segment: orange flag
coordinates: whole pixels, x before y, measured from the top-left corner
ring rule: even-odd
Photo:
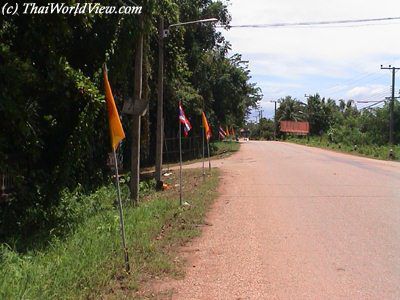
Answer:
[[[235,136],[235,132],[233,127],[232,126],[231,133],[234,137]]]
[[[204,111],[202,113],[202,121],[206,136],[207,140],[208,141],[209,141],[212,135],[211,130],[210,128],[207,120]]]
[[[116,150],[120,142],[125,138],[125,134],[119,116],[115,103],[111,88],[109,83],[106,69],[104,67],[103,71],[104,79],[105,95],[107,107],[109,124],[111,139],[111,144],[114,151]]]
[[[230,136],[230,132],[229,131],[228,126],[226,126],[226,135],[229,136]]]

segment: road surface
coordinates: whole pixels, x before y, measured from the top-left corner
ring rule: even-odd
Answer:
[[[240,151],[231,157],[217,163],[222,171],[221,193],[208,217],[209,226],[205,227],[201,236],[182,250],[188,259],[186,276],[183,280],[163,283],[158,287],[162,290],[173,290],[172,299],[400,299],[400,163],[374,160],[281,142],[249,142],[242,144]]]

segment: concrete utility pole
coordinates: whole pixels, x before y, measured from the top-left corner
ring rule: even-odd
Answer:
[[[131,200],[135,206],[138,203],[139,195],[140,167],[140,142],[141,120],[141,116],[144,115],[147,110],[148,105],[147,101],[142,101],[142,90],[143,56],[143,16],[141,16],[139,22],[139,35],[135,52],[135,64],[134,87],[133,112],[132,113],[132,125],[131,164],[131,177],[130,184]]]
[[[168,35],[170,29],[174,27],[183,26],[200,23],[213,22],[217,22],[218,20],[214,18],[208,19],[198,20],[187,22],[173,24],[168,26],[166,30],[164,27],[164,21],[163,17],[160,17],[158,33],[159,51],[158,79],[158,88],[157,111],[157,125],[156,140],[155,179],[157,183],[157,188],[161,188],[163,184],[162,179],[163,150],[164,123],[163,112],[163,99],[164,95],[163,91],[164,69],[164,40]]]
[[[393,67],[390,65],[387,67],[383,67],[383,65],[381,65],[381,69],[388,70],[392,70],[392,96],[390,100],[389,108],[390,112],[389,129],[389,142],[392,146],[394,143],[394,110],[395,90],[395,76],[396,70],[399,70],[400,68]]]
[[[304,94],[304,97],[308,100],[306,101],[308,102],[304,103],[307,107],[307,121],[309,125],[309,129],[310,127],[310,121],[311,115],[309,103],[309,98],[313,96],[312,95]],[[310,135],[310,131],[307,135],[307,139],[309,142]],[[322,139],[321,137],[320,139]]]
[[[274,103],[274,140],[276,140],[277,132],[277,122],[276,118],[277,106],[277,102],[279,101],[271,101],[269,102]]]
[[[312,95],[305,94],[304,97],[306,98],[307,102],[303,104],[307,105],[307,120],[310,124],[310,118],[311,116],[309,103],[308,102],[310,101],[308,101],[311,96],[312,98]]]
[[[161,176],[162,176],[163,152],[164,119],[163,118],[163,94],[164,86],[163,88],[164,76],[164,20],[161,16],[159,21],[158,38],[159,53],[158,70],[158,86],[157,113],[157,118],[156,141],[156,153],[155,178],[157,186],[157,189],[161,189],[163,184]]]

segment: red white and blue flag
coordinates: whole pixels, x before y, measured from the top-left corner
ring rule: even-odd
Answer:
[[[220,138],[225,138],[227,134],[220,125],[219,128],[219,134]]]
[[[188,119],[187,119],[183,109],[181,103],[179,103],[179,119],[180,123],[182,123],[184,131],[185,138],[187,136],[189,132],[192,128],[192,127]]]

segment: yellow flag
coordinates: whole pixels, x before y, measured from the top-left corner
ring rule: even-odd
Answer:
[[[109,124],[111,139],[111,144],[114,151],[116,150],[120,142],[125,138],[125,134],[119,116],[115,103],[111,88],[108,79],[107,73],[105,69],[103,71],[104,79],[105,95],[107,107]]]
[[[207,140],[208,142],[210,139],[212,134],[207,120],[204,111],[202,113],[202,119],[203,125],[205,132]]]

